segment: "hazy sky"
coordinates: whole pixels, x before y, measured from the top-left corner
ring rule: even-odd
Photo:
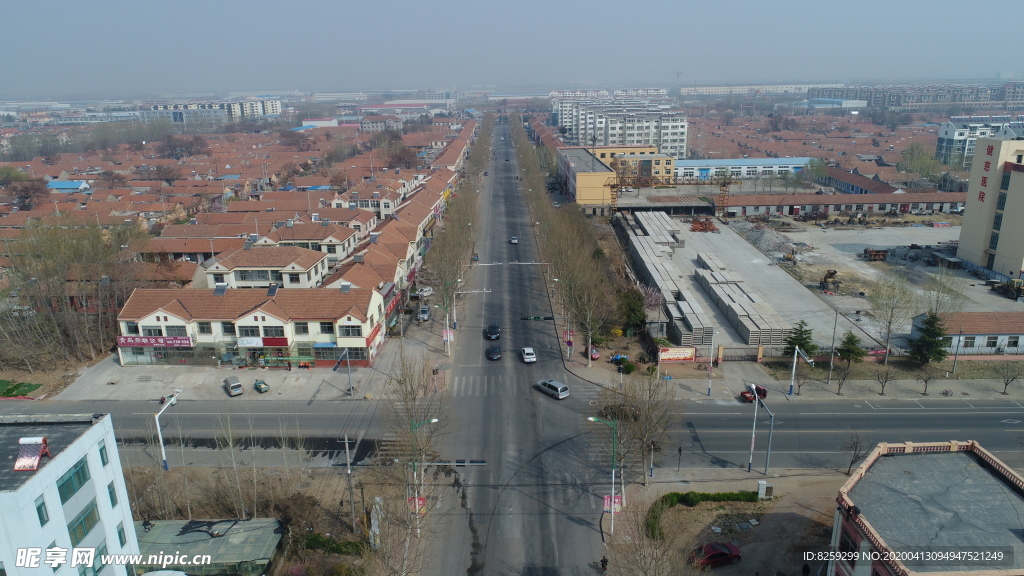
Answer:
[[[340,91],[393,88],[441,88],[495,85],[498,89],[574,87],[671,86],[682,84],[809,81],[886,81],[940,79],[993,79],[999,71],[1021,70],[1021,39],[1013,24],[1024,8],[1019,0],[864,0],[853,2],[826,0],[617,0],[566,1],[562,0],[391,0],[177,0],[173,2],[110,0],[9,0],[0,4],[0,97],[52,98],[77,94],[120,96],[188,91],[265,90]],[[1000,32],[1000,21],[1010,24],[1010,32]]]

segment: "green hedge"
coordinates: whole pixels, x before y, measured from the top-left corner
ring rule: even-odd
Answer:
[[[648,511],[646,524],[649,536],[653,539],[662,540],[665,535],[661,525],[661,518],[665,510],[677,505],[682,504],[691,507],[703,502],[758,502],[757,493],[748,491],[738,492],[726,492],[710,493],[694,492],[690,491],[685,493],[671,492],[664,495],[652,504]]]
[[[358,541],[341,541],[333,539],[318,533],[311,533],[306,535],[304,544],[306,549],[315,550],[324,550],[329,553],[354,556],[362,555],[366,543]]]

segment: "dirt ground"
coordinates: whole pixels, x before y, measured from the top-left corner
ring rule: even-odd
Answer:
[[[798,556],[806,548],[827,550],[831,536],[832,514],[839,487],[847,480],[846,476],[834,474],[823,476],[793,476],[773,481],[781,495],[770,501],[751,503],[730,502],[724,503],[704,502],[692,508],[680,505],[668,510],[663,517],[663,527],[677,532],[684,547],[688,550],[709,542],[729,542],[741,549],[742,559],[738,564],[713,569],[718,576],[750,576],[756,572],[764,576],[799,574],[804,561]],[[748,530],[738,527],[747,522]],[[792,488],[783,488],[782,484],[792,485]]]
[[[89,364],[81,365],[66,365],[54,367],[47,367],[46,371],[38,369],[33,372],[24,369],[9,367],[0,370],[0,380],[7,380],[14,384],[22,382],[42,385],[28,395],[34,398],[41,399],[52,396],[59,392],[72,383]]]
[[[611,357],[618,354],[624,354],[637,366],[637,372],[645,371],[655,364],[639,362],[638,358],[643,350],[636,338],[620,337],[611,337],[598,348],[601,358],[592,362],[593,366],[609,372],[617,374],[618,367],[610,361]],[[675,379],[707,379],[707,362],[699,357],[697,362],[663,363],[660,372],[662,376],[668,375]],[[579,362],[586,363],[585,346],[581,347],[573,351]],[[720,370],[713,370],[712,378],[716,380],[722,378]],[[702,347],[706,354],[707,347]]]

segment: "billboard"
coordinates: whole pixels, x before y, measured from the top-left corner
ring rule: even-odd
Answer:
[[[659,347],[658,358],[659,362],[677,362],[694,361],[696,356],[696,347]]]

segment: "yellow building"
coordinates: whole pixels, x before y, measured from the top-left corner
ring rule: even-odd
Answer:
[[[957,255],[960,259],[1013,278],[1020,278],[1024,269],[1024,226],[1019,225],[1024,217],[1024,140],[1014,139],[980,138],[977,141]]]
[[[582,206],[584,211],[596,215],[605,215],[611,212],[613,183],[620,180],[633,181],[642,186],[673,182],[674,176],[674,158],[669,155],[659,154],[656,146],[607,146],[558,148],[558,177],[570,200]]]

